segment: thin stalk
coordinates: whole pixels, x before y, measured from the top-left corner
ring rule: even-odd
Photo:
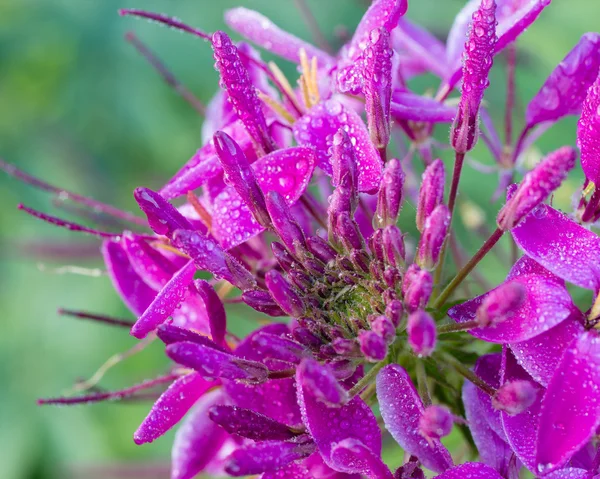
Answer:
[[[469,261],[456,275],[437,298],[432,305],[433,308],[440,309],[441,307],[458,286],[469,274],[481,260],[495,245],[500,239],[504,233],[502,229],[497,228],[488,239]]]
[[[488,384],[471,370],[462,363],[454,358],[453,356],[445,354],[444,357],[445,361],[451,365],[454,369],[466,379],[473,383],[477,387],[483,391],[488,395],[493,396],[496,394],[496,390]]]
[[[306,0],[295,0],[296,5],[312,35],[317,45],[322,49],[328,53],[334,53],[333,49],[327,40],[319,27],[315,17],[306,2]]]
[[[427,381],[427,376],[423,360],[418,360],[416,366],[417,383],[419,396],[420,396],[422,400],[425,407],[426,407],[432,404],[431,398]]]
[[[128,328],[132,327],[134,323],[132,321],[110,317],[105,315],[96,314],[83,311],[79,311],[60,308],[57,312],[59,315],[91,320],[106,324]]]
[[[450,333],[470,330],[481,326],[479,324],[476,320],[467,321],[462,323],[451,323],[442,325],[437,327],[437,335]]]
[[[349,390],[349,397],[352,398],[358,394],[374,380],[378,372],[387,364],[387,360],[385,359],[377,363]]]
[[[512,145],[513,121],[513,114],[515,103],[515,76],[517,53],[516,43],[511,43],[507,49],[507,92],[505,112],[505,145]]]

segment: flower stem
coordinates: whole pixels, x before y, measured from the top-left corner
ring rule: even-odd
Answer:
[[[461,323],[450,323],[442,325],[437,328],[437,334],[446,334],[448,333],[464,331],[480,327],[479,323],[475,320],[470,320],[472,321],[468,321]]]
[[[432,404],[431,398],[427,382],[427,375],[425,369],[423,360],[418,360],[416,365],[416,369],[417,381],[419,395],[421,398],[425,407],[426,407]]]
[[[373,366],[353,387],[349,390],[349,394],[350,398],[352,398],[361,392],[365,387],[369,385],[376,376],[380,369],[381,369],[387,364],[387,360],[384,359]]]
[[[512,145],[512,140],[513,124],[512,120],[515,102],[515,74],[517,55],[517,51],[516,44],[514,43],[507,47],[507,90],[506,97],[505,120],[505,145]]]
[[[500,239],[505,232],[498,227],[469,261],[456,275],[432,304],[433,308],[438,309],[442,306],[458,285],[462,282],[481,260],[494,246]]]
[[[496,394],[496,390],[488,384],[471,370],[462,363],[454,358],[453,356],[445,354],[444,358],[454,369],[466,379],[471,382],[477,387],[483,391],[488,395],[493,396]]]

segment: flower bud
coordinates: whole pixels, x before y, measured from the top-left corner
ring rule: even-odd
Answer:
[[[374,230],[374,231],[368,240],[369,248],[371,252],[379,261],[384,262],[385,260],[384,254],[383,239],[383,229],[379,228]]]
[[[268,292],[259,290],[251,290],[243,292],[242,299],[247,305],[260,312],[275,317],[287,315],[275,302],[272,297]]]
[[[433,286],[433,280],[429,272],[425,270],[421,270],[416,264],[412,264],[407,271],[404,277],[402,287],[404,298],[404,304],[408,312],[412,313],[425,307],[428,302],[432,292]]]
[[[396,224],[397,219],[402,205],[405,174],[398,159],[391,159],[387,163],[383,172],[381,184],[378,196],[377,207],[375,215],[375,221],[378,226],[382,227],[389,225]]]
[[[538,391],[531,381],[525,380],[517,380],[506,383],[498,389],[492,399],[492,404],[495,409],[503,411],[510,415],[516,415],[522,413],[532,405],[536,399]]]
[[[431,316],[424,311],[420,310],[409,315],[407,323],[407,327],[408,341],[414,353],[420,357],[429,356],[435,349],[437,335],[435,322]]]
[[[395,225],[389,225],[383,229],[383,241],[384,253],[387,263],[399,269],[403,269],[405,265],[405,260],[406,254],[403,235],[400,229]]]
[[[360,351],[359,344],[355,340],[344,338],[337,338],[331,343],[336,353],[343,356],[353,356],[358,355]]]
[[[300,365],[300,376],[305,387],[320,401],[330,406],[341,406],[348,401],[348,394],[346,390],[341,387],[333,373],[328,366],[319,364],[318,362],[312,359],[304,359]]]
[[[474,13],[469,37],[465,45],[462,92],[456,118],[452,126],[450,136],[450,142],[455,151],[463,154],[472,149],[478,138],[478,115],[480,106],[485,90],[489,84],[488,76],[493,62],[493,55],[497,39],[496,34],[496,0],[482,0],[480,7]]]
[[[385,312],[386,317],[388,317],[394,326],[394,327],[398,327],[402,318],[404,310],[403,303],[399,300],[396,299],[389,302],[386,307]]]
[[[426,439],[438,439],[447,436],[451,431],[454,421],[454,417],[446,406],[432,405],[425,409],[419,421],[419,431]]]
[[[339,213],[336,218],[336,223],[334,233],[336,236],[342,243],[347,250],[360,250],[364,248],[364,240],[359,228],[355,221],[352,219],[348,213]]]
[[[387,344],[391,344],[394,340],[396,336],[395,326],[389,318],[383,315],[375,317],[371,322],[371,330],[380,336],[385,340]]]
[[[226,183],[234,188],[259,224],[264,227],[270,227],[271,220],[267,210],[264,196],[255,176],[251,166],[240,146],[228,135],[222,131],[217,131],[213,138],[214,147],[224,172]]]
[[[265,282],[270,294],[278,305],[289,315],[293,317],[299,317],[304,313],[305,307],[302,300],[291,285],[289,283],[277,270],[269,270],[265,276]]]
[[[510,230],[514,227],[546,199],[548,195],[558,188],[569,172],[575,166],[576,152],[572,147],[565,146],[549,154],[529,172],[525,176],[512,195],[498,214],[497,219],[498,227],[504,231]]]
[[[265,196],[267,209],[271,218],[273,227],[287,249],[293,254],[298,257],[306,248],[305,237],[301,228],[293,217],[289,207],[282,195],[274,191],[269,191]]]
[[[272,242],[271,247],[272,251],[275,258],[283,270],[287,272],[292,269],[295,262],[294,258],[293,258],[281,243],[277,242]]]
[[[450,212],[445,204],[440,204],[435,209],[427,218],[421,236],[416,261],[424,269],[433,270],[438,262],[443,245],[445,241],[450,223]]]
[[[300,326],[296,326],[292,331],[292,337],[301,344],[311,349],[317,349],[324,343],[321,339],[307,328]]]
[[[425,226],[425,222],[428,217],[438,205],[442,203],[444,198],[445,172],[444,164],[440,159],[436,159],[427,167],[422,176],[421,186],[419,192],[419,197],[417,207],[417,211],[416,220],[417,228],[421,233]]]
[[[212,45],[216,67],[220,75],[220,86],[226,90],[229,100],[240,120],[248,132],[258,150],[265,154],[270,152],[275,148],[268,129],[262,107],[262,103],[259,99],[246,68],[241,60],[237,49],[227,34],[221,31],[216,31],[212,37]]]
[[[475,318],[481,327],[492,327],[508,319],[514,315],[517,308],[522,305],[526,298],[527,294],[526,288],[522,283],[515,281],[504,283],[492,291],[486,296],[477,310]]]
[[[358,339],[361,351],[367,360],[373,362],[377,362],[385,359],[387,352],[387,345],[384,339],[376,333],[372,331],[362,330],[359,334]]]
[[[322,238],[318,236],[314,236],[307,238],[306,242],[309,251],[317,258],[326,264],[331,261],[335,259],[337,255],[336,251],[331,247],[327,241]]]
[[[389,33],[383,26],[370,32],[369,39],[364,54],[364,68],[363,75],[364,81],[363,90],[365,98],[365,107],[369,132],[372,143],[378,148],[385,148],[389,142],[390,136],[390,114],[392,79],[392,63],[391,58],[394,52],[390,47]]]
[[[332,158],[333,184],[337,190],[344,191],[346,201],[344,210],[350,213],[354,213],[358,204],[358,193],[357,189],[358,181],[358,173],[356,155],[350,138],[348,134],[344,129],[340,128],[333,136],[332,153]]]

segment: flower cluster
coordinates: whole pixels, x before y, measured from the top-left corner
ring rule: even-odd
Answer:
[[[137,444],[151,443],[180,422],[172,454],[172,479],[190,479],[200,473],[236,476],[260,474],[262,478],[324,478],[419,479],[433,471],[441,479],[517,479],[522,468],[547,479],[590,479],[600,472],[597,436],[600,416],[600,239],[591,229],[600,218],[600,37],[587,32],[550,75],[526,108],[522,132],[512,141],[517,38],[550,5],[550,0],[470,0],[454,20],[446,44],[405,18],[408,0],[373,0],[350,39],[335,53],[326,45],[315,46],[287,33],[257,12],[238,7],[225,13],[226,24],[251,43],[298,65],[300,76],[294,87],[274,63],[267,64],[250,43],[235,42],[223,31],[208,34],[166,16],[138,10],[123,10],[120,14],[150,19],[210,41],[221,88],[206,107],[178,88],[204,116],[203,145],[159,191],[138,187],[133,194],[147,220],[48,184],[2,162],[2,167],[18,178],[85,207],[128,223],[127,231],[105,232],[21,206],[24,211],[47,222],[100,237],[103,262],[118,294],[137,319],[133,324],[80,310],[62,312],[131,328],[131,334],[142,341],[161,340],[172,365],[168,374],[125,390],[40,400],[45,404],[66,404],[135,397],[161,386],[161,393],[133,437]],[[459,216],[481,228],[470,200],[457,196],[464,162],[476,145],[487,147],[499,170],[498,192],[507,194],[494,230],[468,262],[453,230]],[[568,144],[548,153],[530,171],[525,170],[523,156],[542,132],[567,115],[580,115],[576,138],[586,179],[572,213],[564,214],[545,202],[576,165],[577,150]],[[475,297],[464,281],[507,232],[516,246],[506,281]],[[483,102],[494,58],[506,49],[509,76],[503,141]],[[258,320],[255,331],[241,339],[229,330],[228,317],[233,303]],[[388,432],[407,454],[395,472],[381,458],[383,430]],[[433,98],[410,90],[407,81],[426,72],[440,79],[437,93]],[[454,432],[480,462],[465,462],[458,452],[453,457],[440,439]],[[575,305],[565,282],[592,291],[596,298],[585,313]],[[173,77],[135,36],[127,37],[168,80]],[[450,148],[455,153],[450,182],[436,151]],[[396,223],[414,212],[417,233],[403,233]],[[448,147],[433,138],[438,130],[450,135]],[[451,256],[457,273],[445,273]],[[392,159],[392,147],[402,154]]]

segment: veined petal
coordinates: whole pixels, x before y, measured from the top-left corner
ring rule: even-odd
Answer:
[[[119,243],[112,241],[105,241],[102,246],[101,250],[108,274],[113,284],[119,295],[127,306],[136,316],[141,315],[152,302],[156,295],[156,291],[149,287],[135,271],[130,262],[124,248]]]
[[[512,268],[504,285],[513,282],[521,284],[526,289],[526,296],[523,302],[504,320],[492,326],[473,329],[469,332],[479,338],[491,342],[504,343],[524,341],[547,331],[569,317],[574,307],[570,296],[562,280],[527,257],[523,257]],[[483,295],[451,308],[448,312],[449,316],[459,323],[474,320],[479,307],[490,293]]]
[[[536,436],[542,401],[543,392],[541,387],[537,395],[535,402],[523,412],[512,416],[503,411],[500,414],[508,442],[516,454],[526,467],[536,473]],[[511,352],[504,346],[503,371],[503,383],[520,380],[526,380],[530,382],[531,378],[524,369],[520,367]]]
[[[296,141],[301,145],[316,148],[318,166],[325,171],[328,175],[332,175],[331,158],[331,150],[334,136],[341,127],[349,136],[355,148],[358,171],[358,190],[362,192],[372,192],[378,190],[382,173],[382,161],[370,139],[368,130],[359,115],[336,100],[332,99],[316,105],[294,124],[293,130]]]
[[[221,390],[216,390],[205,395],[197,402],[176,434],[172,450],[171,479],[191,479],[204,469],[215,457],[223,445],[228,436],[226,432],[208,418],[208,411],[211,407],[224,401],[224,396]]]
[[[320,68],[335,64],[335,59],[325,52],[305,41],[281,29],[266,17],[255,11],[242,7],[229,9],[225,14],[225,21],[228,26],[249,40],[270,52],[300,65],[299,50],[304,49],[307,54],[308,58],[316,57]]]
[[[296,377],[298,401],[304,423],[316,444],[325,463],[331,467],[337,469],[332,457],[332,451],[336,444],[346,439],[354,439],[359,441],[374,454],[379,456],[381,452],[381,436],[377,421],[371,410],[358,395],[342,407],[331,407],[318,400],[310,390],[309,384],[305,381],[302,369],[298,369]]]
[[[257,412],[252,410],[234,406],[222,405],[224,406],[214,406],[209,413],[211,419],[225,429],[229,433],[258,441],[267,440],[285,440],[295,438],[299,434],[294,432],[286,425]]]
[[[142,444],[151,442],[161,436],[178,423],[199,398],[212,388],[219,384],[217,382],[204,380],[198,373],[193,372],[179,378],[172,383],[166,391],[164,391],[152,407],[151,411],[141,424],[134,434],[134,440],[136,444]]]
[[[520,366],[528,372],[530,376],[540,384],[546,388],[565,350],[573,340],[583,332],[582,315],[579,310],[575,310],[567,319],[545,332],[526,341],[508,344]]]
[[[163,235],[171,238],[175,230],[180,229],[194,229],[189,222],[178,210],[159,194],[147,188],[139,187],[134,190],[134,195],[135,199],[142,210],[147,216],[149,225],[156,234]]]
[[[124,232],[122,239],[122,245],[127,254],[132,268],[143,280],[150,287],[158,291],[168,282],[171,277],[172,273],[176,271],[176,266],[158,251],[148,244],[146,240],[138,238],[136,235],[130,232]]]
[[[359,473],[366,476],[370,479],[393,479],[394,477],[388,467],[384,464],[379,455],[376,455],[360,441],[356,439],[344,439],[334,445],[331,451],[331,460],[337,470],[344,471],[351,473]]]
[[[557,66],[548,77],[539,91],[528,104],[525,117],[529,128],[546,121],[555,121],[564,116],[574,114],[580,111],[588,89],[593,83],[598,75],[600,67],[600,35],[596,33],[585,33],[575,46]]]
[[[600,131],[600,116],[598,110],[600,107],[600,80],[594,78],[590,88],[586,91],[581,116],[578,123],[577,138],[577,143],[581,151],[581,160],[582,168],[587,179],[597,185],[600,183],[600,163],[599,159],[600,151],[600,142],[598,138]]]
[[[439,475],[434,479],[502,479],[501,475],[489,466],[481,463],[467,463],[454,467]]]
[[[311,179],[316,164],[314,150],[307,147],[292,147],[275,151],[261,158],[252,165],[253,172],[257,182],[263,192],[275,191],[281,194],[289,206],[295,204],[305,191]],[[264,231],[264,227],[258,223],[238,193],[229,185],[214,200],[213,227],[212,232],[225,249],[229,249]]]
[[[546,394],[543,399],[537,439],[537,471],[541,473],[549,473],[563,466],[595,433],[600,423],[600,338],[596,331],[587,331],[577,338],[566,350],[548,386]]]
[[[558,470],[548,475],[542,476],[546,479],[597,479],[599,476],[590,476],[590,471],[584,469],[574,468],[563,468],[565,469]]]
[[[571,220],[564,214],[549,206],[541,205],[510,232],[518,246],[530,257],[559,277],[569,282],[584,288],[597,291],[600,287],[600,237]]]
[[[446,470],[453,464],[449,453],[438,439],[426,439],[419,433],[419,421],[424,411],[424,406],[413,384],[405,370],[398,365],[392,364],[382,368],[377,377],[377,395],[379,400],[381,412],[386,428],[403,449],[419,458],[425,467],[434,471],[439,472]]]
[[[189,291],[189,287],[197,270],[195,263],[191,260],[172,276],[172,277],[158,293],[152,302],[132,327],[131,334],[138,339],[144,338],[170,316],[184,300]]]
[[[212,339],[216,344],[225,345],[225,337],[227,330],[227,318],[225,309],[223,303],[214,289],[209,283],[203,280],[198,280],[194,282],[196,288],[205,305],[209,321],[210,331]]]

